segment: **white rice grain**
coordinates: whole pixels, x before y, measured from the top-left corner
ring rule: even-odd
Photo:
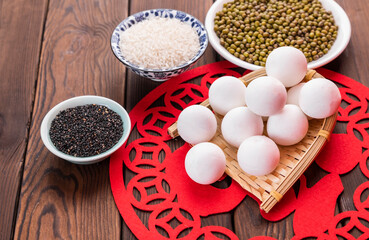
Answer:
[[[200,48],[200,46],[197,34],[193,28],[177,19],[153,17],[138,23],[121,33],[120,47],[123,55],[127,61],[144,68],[153,69],[169,69],[180,65],[188,61],[194,57]]]

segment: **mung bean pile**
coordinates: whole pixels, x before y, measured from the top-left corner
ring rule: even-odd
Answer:
[[[235,1],[223,4],[223,10],[216,14],[214,21],[214,30],[219,38],[221,45],[227,49],[227,51],[244,61],[261,66],[265,66],[266,59],[273,49],[284,46],[292,46],[302,51],[309,62],[318,59],[328,52],[332,46],[337,36],[338,28],[335,24],[334,19],[331,13],[325,10],[319,0],[235,0]]]

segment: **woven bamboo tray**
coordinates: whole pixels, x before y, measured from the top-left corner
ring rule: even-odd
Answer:
[[[268,213],[273,207],[294,184],[313,161],[329,138],[336,121],[337,113],[325,119],[314,119],[309,121],[309,129],[307,134],[303,140],[296,144],[291,146],[278,146],[281,154],[280,162],[274,171],[270,174],[263,176],[255,176],[245,173],[240,167],[237,161],[237,148],[230,145],[225,141],[221,133],[220,127],[223,116],[215,113],[218,125],[217,133],[211,142],[216,144],[224,151],[226,158],[226,168],[225,172],[236,181],[246,190],[250,192],[262,202],[260,208]],[[250,73],[240,78],[244,82],[246,86],[253,80],[262,76],[267,76],[264,68]],[[313,70],[309,70],[303,81],[308,81],[313,78],[320,78],[324,77]],[[169,134],[173,138],[178,136],[177,123],[175,123],[167,129]],[[207,98],[201,105],[211,108]]]

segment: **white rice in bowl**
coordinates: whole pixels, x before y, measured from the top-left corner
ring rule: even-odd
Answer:
[[[148,69],[169,69],[183,64],[192,59],[200,49],[200,45],[198,36],[195,30],[189,25],[174,18],[168,18],[152,17],[136,24],[121,33],[119,43],[122,53],[126,60],[140,67]]]

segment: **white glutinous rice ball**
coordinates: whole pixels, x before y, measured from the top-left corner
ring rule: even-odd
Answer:
[[[301,89],[304,85],[306,83],[300,83],[290,88],[287,92],[287,103],[285,104],[292,104],[296,105],[300,107],[299,102],[299,97]],[[308,120],[311,120],[312,118],[306,115]]]
[[[178,118],[177,125],[179,135],[181,136],[183,140],[193,145],[197,144],[201,142],[206,142],[211,140],[214,136],[216,132],[217,128],[217,122],[215,116],[211,110],[203,106],[199,105],[193,105],[184,109],[180,114]]]
[[[233,109],[227,113],[224,117],[222,121],[221,127],[221,131],[224,138],[228,143],[235,147],[239,147],[242,142],[247,138],[256,135],[262,135],[263,131],[263,123],[262,118],[251,111],[246,107],[239,107]]]
[[[213,110],[221,115],[225,115],[229,111],[234,108],[242,106],[245,106],[245,93],[246,87],[241,80],[235,77],[229,76],[225,76],[219,78],[213,82],[209,89],[209,103]]]
[[[317,78],[309,81],[303,86],[300,92],[299,101],[300,107],[305,114],[313,118],[320,119],[328,117],[334,114],[337,110],[340,104],[341,100],[341,95],[339,90],[337,86],[331,81],[327,79],[321,78]]]
[[[268,116],[272,115],[276,113],[282,109],[286,103],[287,97],[287,92],[285,87],[280,81],[272,77],[266,76],[264,77],[260,77],[250,82],[246,89],[245,99],[248,107],[252,111],[258,115],[263,116]]]
[[[279,162],[280,158],[280,153],[278,148],[276,144],[269,138],[265,136],[252,136],[254,137],[247,138],[240,146],[238,150],[237,155],[238,162],[241,168],[247,173],[251,175],[259,176],[269,174],[275,169]]]
[[[306,83],[300,83],[290,88],[287,92],[287,104],[293,104],[299,106],[299,96],[301,89],[304,85]]]
[[[280,145],[287,146],[295,144],[299,142],[304,138],[307,133],[309,126],[308,120],[307,118],[300,108],[296,105],[291,104],[287,104],[280,112],[276,114],[269,117],[267,124],[267,130],[268,136],[278,144]]]
[[[185,158],[185,169],[189,177],[194,181],[200,184],[211,184],[221,178],[225,170],[226,166],[226,159],[224,154],[222,150],[216,145],[208,142],[204,142],[196,145],[189,150]]]
[[[299,83],[303,79],[306,74],[307,70],[307,61],[305,55],[299,50],[296,48],[287,46],[285,47],[281,47],[277,48],[270,53],[267,59],[265,67],[267,75],[276,78],[282,82],[285,87],[291,87]]]

